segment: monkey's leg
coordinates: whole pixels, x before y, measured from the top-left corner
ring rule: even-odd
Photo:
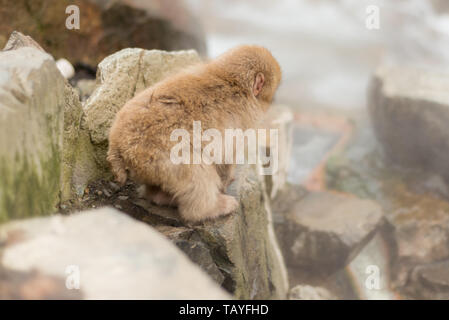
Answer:
[[[118,148],[114,147],[114,145],[110,144],[107,156],[107,159],[111,166],[111,170],[114,175],[116,180],[119,184],[123,186],[125,183],[127,179],[127,174],[125,165],[122,157],[121,156]]]
[[[186,220],[191,221],[200,221],[208,219],[212,219],[220,216],[229,214],[237,209],[238,203],[234,197],[224,194],[220,191],[222,187],[222,182],[214,166],[194,165],[190,167],[192,171],[191,179],[179,190],[175,193],[179,206],[180,215]]]
[[[158,192],[154,194],[152,201],[156,204],[162,206],[176,206],[176,203],[173,197],[169,194],[161,190],[158,191]]]

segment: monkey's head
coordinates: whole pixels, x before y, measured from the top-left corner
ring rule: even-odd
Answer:
[[[234,48],[226,52],[219,57],[217,61],[221,68],[225,69],[225,74],[230,78],[227,80],[233,83],[237,82],[247,94],[252,95],[260,101],[265,108],[270,104],[279,85],[282,77],[281,69],[277,61],[272,55],[270,51],[263,47],[252,45],[243,45]]]

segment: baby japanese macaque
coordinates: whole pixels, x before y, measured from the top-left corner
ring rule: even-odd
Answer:
[[[224,193],[228,184],[233,180],[234,164],[206,163],[174,163],[171,158],[171,149],[179,142],[169,139],[175,129],[184,129],[192,134],[194,121],[200,121],[202,130],[215,129],[223,133],[225,129],[236,128],[244,130],[256,127],[264,112],[269,106],[281,79],[281,70],[279,64],[269,51],[262,47],[245,45],[231,49],[214,60],[190,67],[146,89],[127,102],[117,114],[109,134],[108,160],[117,181],[123,185],[128,178],[146,186],[146,196],[152,201],[161,205],[177,205],[181,216],[185,221],[196,222],[214,218],[231,213],[237,209],[238,203],[235,198]],[[190,147],[191,159],[198,150]]]

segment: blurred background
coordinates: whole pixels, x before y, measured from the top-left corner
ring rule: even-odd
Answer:
[[[208,53],[212,58],[233,46],[245,43],[254,43],[263,45],[270,49],[282,64],[284,75],[283,84],[278,94],[279,101],[303,108],[312,109],[360,109],[365,106],[366,88],[371,72],[380,62],[391,61],[433,67],[437,69],[447,68],[448,51],[447,46],[448,29],[447,4],[443,1],[418,0],[396,1],[309,1],[305,0],[257,1],[212,1],[190,0],[186,2],[197,16],[205,31]],[[365,25],[370,13],[366,10],[371,4],[379,7],[379,29],[369,30]]]
[[[195,49],[203,59],[214,58],[238,44],[255,44],[267,47],[279,61],[284,78],[273,102],[278,114],[290,114],[282,129],[289,134],[282,157],[287,157],[284,177],[289,183],[289,195],[279,191],[273,198],[272,208],[279,242],[286,259],[291,285],[297,298],[382,299],[412,298],[449,299],[449,65],[449,2],[444,0],[196,0],[49,1],[0,0],[0,47],[4,47],[14,29],[30,36],[57,60],[63,58],[73,66],[73,72],[69,68],[67,77],[85,103],[95,88],[95,77],[100,61],[119,50],[131,47],[168,50]],[[287,236],[282,216],[299,205],[303,212],[330,212],[316,222],[301,220],[307,230],[316,230],[300,253],[295,248],[296,234]],[[81,27],[78,31],[61,28],[68,16],[60,13],[72,2],[80,7]],[[344,263],[332,267],[333,259],[327,260],[314,249],[335,246],[330,255],[345,256]],[[371,270],[378,270],[382,276],[372,285],[366,282]],[[382,208],[382,218],[373,222],[371,206]],[[335,208],[344,207],[335,219]],[[333,272],[314,273],[315,268]]]

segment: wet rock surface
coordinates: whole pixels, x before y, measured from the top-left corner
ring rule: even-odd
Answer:
[[[392,226],[386,223],[379,205],[372,201],[364,209],[375,208],[380,214],[380,220],[372,230],[367,232],[365,238],[351,250],[347,247],[342,247],[337,241],[331,242],[330,240],[336,238],[335,231],[327,230],[307,230],[301,226],[300,232],[291,232],[299,227],[286,228],[286,226],[295,224],[285,218],[301,203],[306,203],[315,197],[315,207],[321,208],[325,212],[338,212],[338,203],[349,203],[355,199],[356,203],[365,203],[361,200],[347,195],[323,192],[307,191],[304,187],[297,185],[288,185],[272,202],[273,217],[277,236],[286,260],[290,286],[290,299],[393,299],[397,297],[390,287],[391,281],[390,262],[396,259]],[[365,213],[371,210],[354,210],[362,212],[357,218],[341,219],[347,222],[349,227],[346,237],[351,234],[360,235],[365,229],[355,222],[365,219],[368,224],[370,220]],[[298,238],[298,243],[305,243],[308,245],[299,247],[296,252],[292,254],[292,242]],[[374,289],[366,285],[368,278],[373,272],[376,280]],[[341,250],[342,257],[334,258],[335,252],[328,253],[332,250]],[[291,261],[290,257],[298,257],[302,260]],[[299,287],[298,291],[293,295],[293,288]],[[303,239],[315,240],[306,243]],[[329,210],[329,206],[337,210]],[[344,256],[350,252],[346,260]],[[331,201],[329,195],[335,198]],[[298,213],[311,211],[297,211]],[[322,250],[322,246],[328,246]],[[321,295],[324,289],[325,294]],[[317,214],[317,218],[322,216]]]
[[[382,270],[390,273],[391,279],[390,288],[396,291],[398,297],[413,299],[422,297],[418,294],[420,284],[413,275],[416,267],[429,265],[448,259],[448,208],[447,183],[443,177],[432,172],[414,169],[391,162],[390,157],[385,157],[381,146],[368,148],[368,152],[362,153],[357,151],[371,139],[358,139],[337,159],[329,161],[327,170],[328,184],[331,188],[341,191],[355,194],[361,197],[375,200],[382,206],[390,232],[388,237],[384,237],[391,252],[388,263]],[[438,291],[426,291],[426,299],[439,296]],[[358,133],[361,138],[366,133]]]
[[[368,242],[383,222],[383,216],[382,209],[374,202],[367,200],[363,200],[352,197],[324,192],[313,192],[307,194],[299,201],[293,202],[288,210],[282,213],[282,219],[276,223],[277,234],[288,265],[292,267],[298,267],[325,273],[332,273],[346,266]]]

